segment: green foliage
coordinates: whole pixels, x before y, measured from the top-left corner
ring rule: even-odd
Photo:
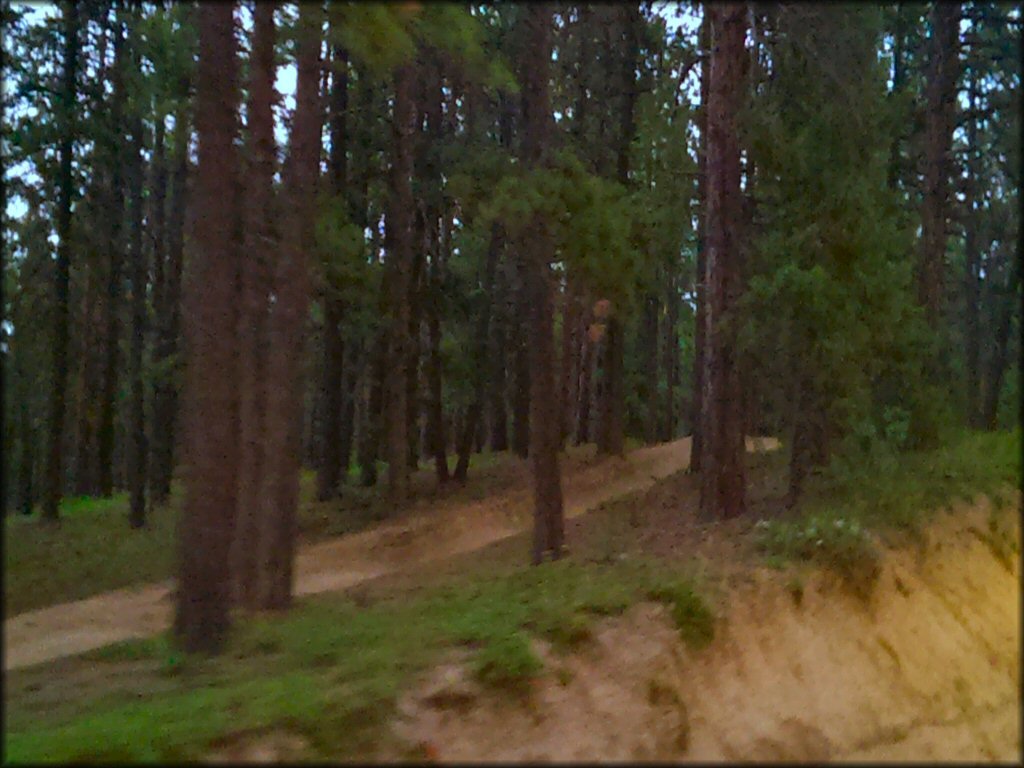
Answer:
[[[789,559],[812,562],[835,570],[852,586],[870,585],[877,577],[879,566],[879,553],[867,532],[857,520],[826,513],[813,515],[794,521],[759,521],[756,526],[756,544],[763,553]]]
[[[705,601],[695,591],[692,584],[686,581],[676,581],[655,587],[648,593],[650,598],[665,603],[669,608],[672,618],[686,644],[698,649],[706,646],[714,639],[714,615]]]
[[[757,195],[764,220],[758,225],[750,279],[741,309],[740,344],[757,383],[776,413],[786,413],[800,388],[812,392],[842,450],[864,450],[875,440],[903,447],[935,445],[943,418],[944,397],[926,386],[925,365],[935,344],[934,333],[925,326],[911,283],[912,235],[900,217],[896,193],[886,185],[889,143],[882,140],[892,106],[885,101],[884,75],[872,53],[878,28],[877,9],[845,6],[840,13],[824,14],[809,6],[786,14],[792,29],[773,48],[777,75],[746,114],[744,125],[758,169]],[[815,47],[823,38],[833,41],[841,56],[826,55]]]
[[[947,443],[935,449],[906,451],[876,450],[853,462],[842,456],[836,457],[822,474],[810,480],[806,493],[791,519],[759,521],[755,527],[755,541],[770,563],[780,565],[792,560],[810,562],[835,570],[856,593],[866,597],[877,577],[879,550],[869,531],[885,539],[917,534],[929,514],[958,500],[970,502],[978,495],[987,495],[996,505],[1004,504],[1021,484],[1021,433],[1019,429],[1009,433],[962,433],[950,435]]]
[[[481,681],[493,687],[521,693],[525,692],[529,683],[543,670],[543,664],[531,649],[528,636],[521,632],[515,632],[505,636],[491,638],[477,654],[474,664],[474,672]]]

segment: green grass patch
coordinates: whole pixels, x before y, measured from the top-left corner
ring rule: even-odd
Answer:
[[[650,598],[664,603],[668,606],[672,619],[684,641],[693,648],[703,648],[713,640],[715,618],[713,612],[701,596],[697,594],[691,583],[685,580],[679,580],[653,588],[647,593]]]
[[[869,595],[878,576],[880,553],[870,534],[875,533],[885,539],[919,535],[930,514],[957,501],[969,502],[984,494],[997,506],[1008,504],[1021,481],[1021,430],[1010,432],[967,432],[954,435],[949,443],[933,450],[892,454],[880,453],[859,463],[837,460],[824,472],[812,478],[800,503],[785,519],[759,521],[755,526],[755,542],[773,568],[792,561],[812,562],[838,572],[846,585],[863,598]]]
[[[471,646],[473,671],[487,684],[509,692],[520,691],[538,674],[548,674],[530,647],[530,637],[578,639],[578,630],[599,616],[615,614],[654,594],[677,608],[672,611],[690,628],[706,614],[680,574],[664,563],[638,560],[603,566],[566,560],[495,576],[456,580],[405,594],[385,596],[363,609],[345,595],[324,596],[302,603],[286,615],[249,618],[239,622],[225,654],[215,659],[177,656],[164,637],[127,641],[77,658],[10,672],[6,687],[4,745],[8,762],[131,761],[195,760],[203,756],[212,745],[237,733],[284,728],[303,737],[310,746],[308,758],[336,760],[370,755],[383,737],[398,694],[454,646]]]

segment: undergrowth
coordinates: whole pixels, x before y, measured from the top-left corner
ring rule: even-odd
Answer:
[[[1010,432],[960,432],[939,448],[898,454],[878,450],[855,461],[840,458],[811,480],[797,508],[784,519],[759,521],[755,526],[755,543],[772,565],[795,561],[813,562],[836,571],[857,595],[868,597],[879,573],[880,551],[872,534],[884,541],[919,536],[930,513],[959,501],[970,502],[985,494],[997,508],[1012,503],[1021,481],[1021,430]]]
[[[439,659],[444,650],[460,645],[473,647],[472,670],[485,684],[509,692],[523,692],[537,675],[557,675],[557,669],[545,669],[530,647],[531,637],[540,637],[565,650],[589,640],[592,623],[602,616],[619,614],[638,601],[655,598],[668,604],[684,638],[701,643],[710,637],[710,611],[679,572],[652,560],[603,566],[567,560],[487,578],[457,581],[361,607],[349,596],[324,596],[300,604],[287,615],[252,618],[238,624],[226,654],[214,659],[178,655],[164,636],[121,643],[74,658],[7,674],[4,745],[7,762],[132,761],[194,760],[202,758],[213,744],[234,734],[283,727],[305,738],[312,758],[336,760],[371,755],[388,733],[386,726],[398,694]]]

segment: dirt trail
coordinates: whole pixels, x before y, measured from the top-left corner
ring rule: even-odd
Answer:
[[[939,517],[919,552],[888,551],[873,597],[866,604],[839,589],[826,573],[811,574],[797,602],[784,576],[762,568],[724,597],[717,639],[704,651],[694,652],[684,647],[663,606],[646,603],[601,624],[592,643],[564,657],[540,641],[534,646],[549,670],[533,688],[530,706],[480,688],[457,653],[401,698],[394,729],[402,744],[423,749],[442,762],[600,761],[1020,761],[1020,558],[999,557],[980,534],[988,525],[988,504],[982,503]],[[1019,520],[1009,515],[1018,546],[1020,539]]]
[[[296,566],[296,594],[303,595],[343,589],[409,565],[418,565],[468,552],[524,530],[529,524],[532,506],[530,486],[526,482],[522,487],[480,500],[419,515],[299,549]],[[87,599],[20,614],[4,621],[4,669],[9,670],[83,652],[128,639],[151,636],[169,628],[172,617],[171,581],[109,592]],[[576,516],[605,501],[642,489],[688,465],[691,440],[686,439],[639,449],[620,459],[606,459],[564,472],[563,485],[567,517]],[[748,450],[773,448],[775,441],[767,438],[748,440]]]

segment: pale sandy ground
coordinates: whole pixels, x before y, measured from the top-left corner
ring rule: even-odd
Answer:
[[[928,530],[928,543],[920,552],[888,551],[879,583],[869,602],[859,602],[820,573],[809,578],[798,606],[778,573],[762,570],[726,595],[716,640],[704,651],[690,652],[680,641],[662,606],[644,603],[621,617],[606,620],[591,646],[564,658],[537,642],[550,672],[538,681],[528,706],[481,689],[466,672],[465,658],[455,655],[402,697],[393,728],[403,744],[442,761],[873,761],[1020,761],[1019,557],[1008,569],[969,528],[986,531],[987,503],[945,514]],[[1013,517],[1014,537],[1020,542],[1019,520]],[[402,754],[381,754],[382,759],[401,759]]]

